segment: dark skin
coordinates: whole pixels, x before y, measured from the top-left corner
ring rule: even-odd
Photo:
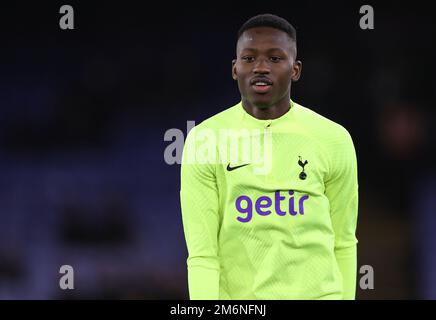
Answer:
[[[289,110],[290,106],[291,83],[298,80],[300,76],[302,67],[301,61],[296,60],[296,43],[286,32],[270,27],[257,27],[246,30],[240,37],[237,44],[237,57],[232,63],[232,78],[237,81],[242,100],[242,104],[245,110],[251,115],[256,118],[265,120],[278,118],[284,114]]]

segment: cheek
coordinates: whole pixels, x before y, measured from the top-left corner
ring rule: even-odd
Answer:
[[[283,91],[288,90],[292,82],[292,69],[288,69],[290,70],[286,70],[286,72],[282,72],[279,78],[280,87]]]
[[[238,79],[242,80],[247,78],[247,77],[251,72],[251,66],[247,65],[248,64],[243,65],[239,63],[236,63],[236,65],[234,73],[236,74]]]
[[[246,96],[247,91],[247,87],[246,82],[244,77],[242,77],[238,74],[237,82],[239,91],[242,96]]]
[[[233,71],[232,74],[233,78],[237,81],[239,89],[243,89],[245,76],[244,73],[244,71],[240,66],[236,65],[236,67]]]

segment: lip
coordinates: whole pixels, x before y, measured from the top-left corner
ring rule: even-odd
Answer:
[[[266,93],[271,89],[271,85],[265,85],[261,86],[257,85],[251,85],[251,86],[256,93]]]
[[[263,82],[271,86],[272,84],[273,86],[273,84],[272,80],[267,77],[263,76],[264,77],[255,77],[250,80],[250,85],[255,85],[256,82]]]
[[[250,81],[250,85],[253,89],[253,91],[260,94],[264,94],[270,91],[271,87],[273,84],[272,80],[267,77],[264,76],[260,77],[259,76],[252,78]],[[262,82],[267,84],[265,85],[256,85],[257,82]]]

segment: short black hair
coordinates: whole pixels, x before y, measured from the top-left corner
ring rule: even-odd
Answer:
[[[295,29],[288,21],[283,18],[273,14],[261,14],[252,17],[245,22],[238,31],[237,38],[238,41],[244,31],[252,28],[259,27],[270,27],[286,32],[289,36],[292,39],[296,42],[297,38]]]

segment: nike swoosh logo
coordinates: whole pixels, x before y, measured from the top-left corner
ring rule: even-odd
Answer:
[[[239,168],[249,165],[250,164],[245,164],[233,167],[230,167],[230,162],[227,166],[227,171],[232,171]]]

